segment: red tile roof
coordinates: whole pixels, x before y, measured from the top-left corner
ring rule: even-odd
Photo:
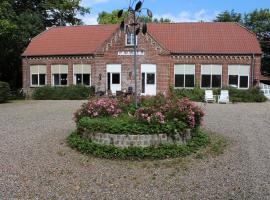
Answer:
[[[197,22],[195,23],[179,23],[157,24],[149,24],[149,33],[162,45],[166,48],[172,53],[193,54],[248,54],[252,53],[256,54],[260,54],[261,50],[255,34],[249,31],[245,28],[236,23],[220,22],[221,23],[205,22]]]
[[[159,44],[172,53],[191,54],[261,54],[260,46],[255,35],[243,27],[235,23],[225,23],[200,22],[196,23],[175,23],[153,24],[148,24],[148,32]],[[54,27],[42,33],[33,39],[23,54],[23,56],[35,56],[58,55],[75,55],[94,54],[97,49],[102,46],[107,39],[118,29],[119,25],[95,25],[93,26],[81,26],[59,27]]]
[[[95,51],[97,49],[118,29],[119,25],[95,25],[91,26],[75,26],[57,27],[53,27],[45,31],[34,38],[32,40],[29,45],[24,52],[22,56],[35,56],[58,55],[86,55],[93,54]]]

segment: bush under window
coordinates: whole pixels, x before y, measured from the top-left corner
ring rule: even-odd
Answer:
[[[89,87],[87,87],[83,85],[73,85],[71,86],[63,87],[43,86],[45,87],[36,88],[33,93],[32,96],[33,99],[40,100],[82,100],[87,99],[95,94],[95,89],[93,86]]]

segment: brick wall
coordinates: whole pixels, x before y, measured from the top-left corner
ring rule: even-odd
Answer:
[[[254,60],[253,60],[251,55],[247,56],[235,55],[237,56],[223,55],[183,55],[173,56],[171,55],[149,36],[138,35],[138,45],[137,50],[145,52],[145,56],[138,56],[137,63],[137,76],[139,91],[141,87],[141,70],[140,68],[141,64],[155,64],[157,73],[156,75],[157,93],[162,92],[167,92],[170,85],[174,85],[174,64],[195,64],[195,73],[196,83],[200,84],[201,75],[200,73],[202,64],[222,64],[222,86],[228,86],[228,65],[233,64],[243,64],[252,65],[253,61],[255,65],[253,74],[252,67],[251,66],[250,81],[250,85],[257,84],[260,76],[260,64],[261,60],[260,56],[256,56]],[[118,51],[133,51],[133,49],[129,47],[125,47],[125,34],[120,32],[105,44],[103,49],[100,49],[96,55],[92,57],[91,55],[85,56],[53,57],[49,57],[23,58],[23,88],[30,88],[30,70],[29,72],[30,65],[39,64],[47,65],[47,84],[51,85],[51,76],[50,72],[52,64],[68,64],[68,84],[73,84],[73,64],[77,64],[82,63],[87,64],[91,64],[91,84],[96,86],[97,90],[106,91],[106,64],[121,64],[122,68],[121,81],[122,79],[121,86],[126,89],[130,86],[134,86],[133,56],[119,56]],[[252,79],[252,73],[254,76],[254,82]],[[101,74],[101,80],[98,78]]]

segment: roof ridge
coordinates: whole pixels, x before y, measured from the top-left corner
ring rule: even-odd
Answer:
[[[257,38],[257,34],[249,29],[243,25],[237,22],[234,22],[234,24],[235,24],[243,29],[244,29],[249,32],[249,33],[253,35]]]
[[[216,24],[220,23],[221,25],[221,23],[226,24],[233,24],[236,22],[207,22],[201,21],[203,22],[198,21],[200,22],[168,22],[160,23],[156,22],[146,23],[149,24],[161,25],[166,24],[207,24],[205,23],[212,24]]]
[[[90,26],[88,27],[101,26],[116,26],[119,24],[94,24],[92,25],[79,25],[65,26],[53,26],[49,27],[49,29],[54,28],[71,28],[82,27],[86,27]]]

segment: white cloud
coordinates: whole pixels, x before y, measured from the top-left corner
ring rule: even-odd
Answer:
[[[95,25],[99,23],[97,21],[98,15],[94,15],[92,16],[86,16],[82,17],[83,22],[87,25]]]
[[[106,3],[110,0],[83,0],[83,4],[86,5],[92,5],[97,4]]]
[[[218,12],[210,13],[205,10],[206,9],[202,9],[198,11],[194,13],[193,13],[189,11],[182,11],[178,14],[177,15],[173,15],[169,13],[168,14],[156,15],[154,17],[159,19],[162,18],[168,18],[172,20],[174,22],[191,22],[206,21],[211,21],[214,19]]]

